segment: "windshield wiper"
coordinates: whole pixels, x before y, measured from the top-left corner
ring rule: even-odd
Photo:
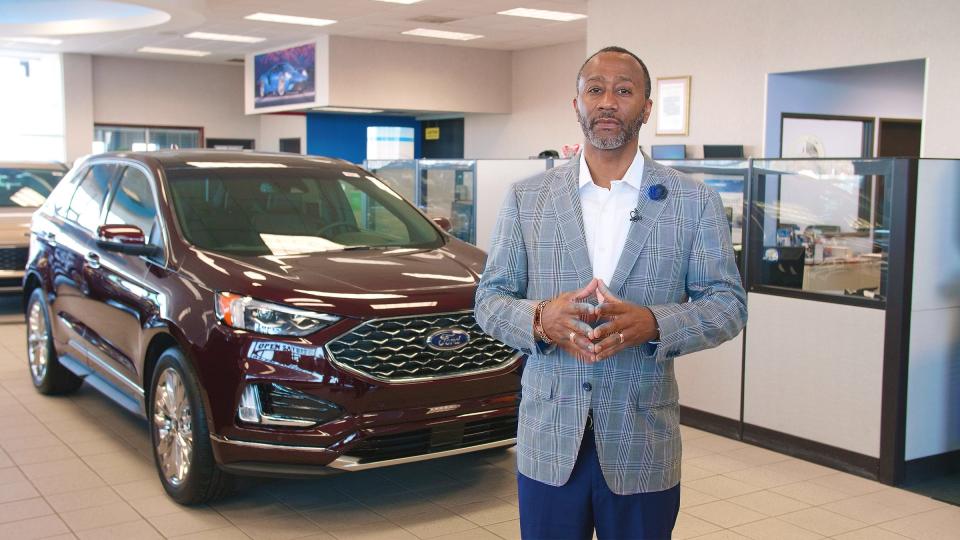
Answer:
[[[356,245],[352,246],[346,246],[342,248],[342,251],[369,250],[380,249],[385,249],[385,246]]]

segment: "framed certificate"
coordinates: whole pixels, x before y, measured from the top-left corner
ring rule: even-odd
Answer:
[[[679,135],[684,136],[688,135],[689,127],[690,88],[691,76],[680,76],[676,77],[658,78],[657,83],[656,110],[657,114],[656,135]]]

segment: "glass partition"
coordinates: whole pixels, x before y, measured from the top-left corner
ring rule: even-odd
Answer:
[[[390,187],[413,204],[419,206],[416,196],[417,172],[417,160],[367,160],[364,164],[365,168],[381,179]]]
[[[452,225],[450,234],[469,243],[476,243],[476,217],[475,212],[476,174],[476,160],[435,160],[421,159],[419,160],[368,160],[364,162],[365,168],[380,178],[393,189],[432,218],[445,217],[449,219]]]
[[[743,276],[744,212],[749,174],[749,160],[657,160],[662,164],[680,171],[704,183],[719,193],[721,197],[727,217],[738,268]]]
[[[822,298],[845,298],[857,303],[882,307],[886,299],[891,215],[889,191],[893,180],[893,160],[845,160],[812,159],[808,160],[756,160],[752,162],[752,182],[753,196],[750,282],[753,289],[800,291]]]
[[[465,160],[419,160],[420,181],[419,185],[418,204],[430,218],[447,217],[451,222],[450,234],[466,242],[475,243],[475,212],[476,168],[475,161]]]

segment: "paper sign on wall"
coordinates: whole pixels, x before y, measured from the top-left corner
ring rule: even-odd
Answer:
[[[436,140],[440,139],[440,127],[426,127],[425,130],[425,134],[424,139],[429,141]]]

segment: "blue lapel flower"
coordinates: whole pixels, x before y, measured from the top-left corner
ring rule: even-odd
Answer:
[[[652,200],[656,201],[660,201],[664,200],[667,196],[668,192],[667,188],[662,184],[653,184],[648,189],[648,197]]]

